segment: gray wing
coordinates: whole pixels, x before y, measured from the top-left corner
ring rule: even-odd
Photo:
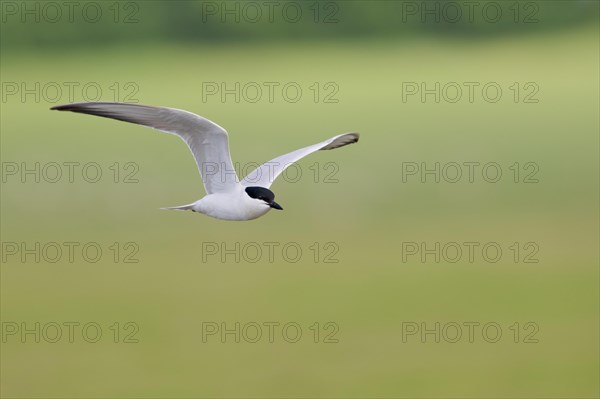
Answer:
[[[139,124],[179,136],[189,147],[197,163],[207,194],[234,190],[239,184],[238,179],[231,160],[228,143],[228,135],[225,129],[207,119],[183,110],[161,107],[156,107],[133,104],[98,102],[68,104],[52,107],[51,110],[68,111],[94,115]]]
[[[350,144],[358,142],[359,137],[359,133],[348,133],[333,137],[320,143],[309,146],[278,157],[262,165],[247,175],[241,182],[244,187],[255,186],[269,188],[278,176],[290,165],[304,157],[314,152],[321,150],[329,150],[341,147]]]

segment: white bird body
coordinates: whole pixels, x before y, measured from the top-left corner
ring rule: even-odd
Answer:
[[[315,151],[335,149],[358,141],[359,133],[349,133],[338,135],[324,141],[289,153],[276,158],[260,166],[240,181],[235,172],[229,152],[228,135],[225,129],[207,119],[186,111],[170,108],[120,103],[91,102],[68,104],[54,107],[50,109],[89,114],[139,124],[178,136],[187,144],[195,159],[202,178],[207,195],[198,201],[187,205],[162,209],[179,210],[189,210],[220,219],[239,221],[255,219],[269,212],[272,208],[282,210],[281,206],[274,201],[274,194],[269,189],[276,178],[290,165]]]
[[[258,201],[248,196],[240,185],[236,191],[210,194],[191,204],[179,207],[163,208],[173,210],[190,210],[223,220],[239,221],[252,220],[264,215],[272,209],[268,204],[262,201]]]

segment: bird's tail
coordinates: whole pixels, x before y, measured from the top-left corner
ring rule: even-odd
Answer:
[[[173,207],[167,207],[159,208],[162,210],[177,210],[181,211],[186,210],[193,210],[193,206],[196,204],[194,203],[190,204],[181,206]]]

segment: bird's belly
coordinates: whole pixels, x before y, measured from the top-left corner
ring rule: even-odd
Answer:
[[[223,220],[242,221],[255,219],[267,213],[272,208],[261,206],[251,206],[244,202],[232,201],[231,198],[220,198],[220,196],[207,196],[198,202],[194,210],[209,216]]]
[[[211,210],[204,213],[208,216],[224,220],[239,221],[252,220],[264,215],[269,211],[269,209],[263,210],[246,212],[238,211],[230,209],[224,209],[220,210]]]

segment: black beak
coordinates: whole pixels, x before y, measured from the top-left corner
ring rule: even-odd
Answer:
[[[269,203],[269,206],[272,208],[279,210],[283,210],[283,209],[280,205],[273,201],[274,202]]]

